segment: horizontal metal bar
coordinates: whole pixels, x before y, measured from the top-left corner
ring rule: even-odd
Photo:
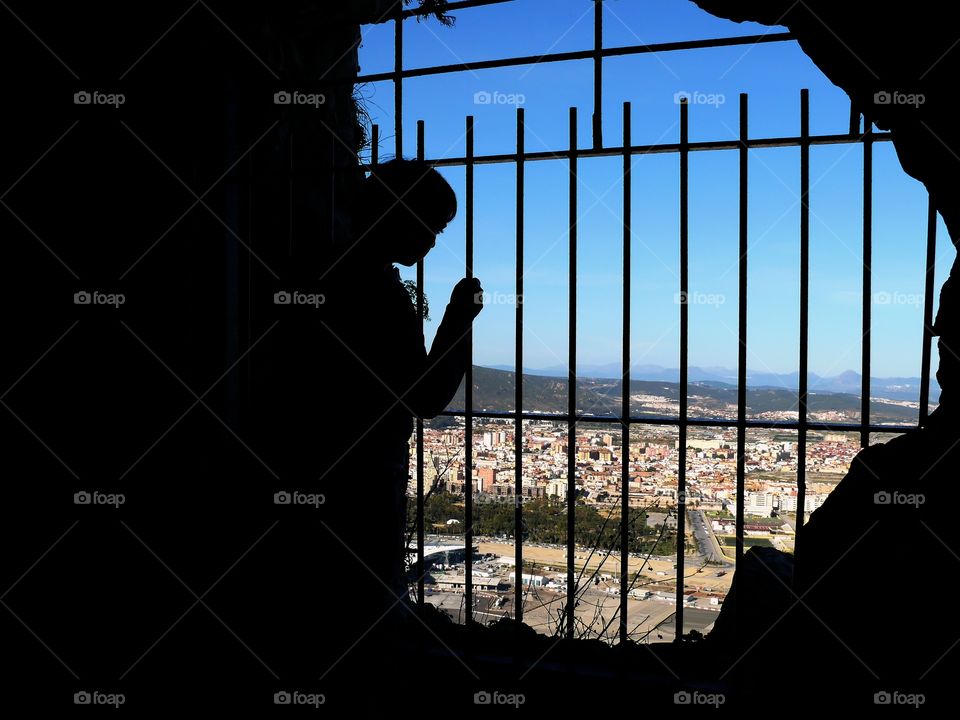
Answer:
[[[736,420],[701,418],[689,418],[683,423],[679,417],[655,416],[648,417],[632,416],[626,420],[618,415],[589,415],[577,413],[574,417],[576,422],[590,422],[610,424],[619,424],[625,421],[631,424],[638,424],[736,428],[741,424]],[[861,432],[865,430],[872,432],[904,433],[919,430],[917,425],[886,425],[872,424],[866,427],[859,423],[821,423],[809,421],[803,427],[810,430]],[[519,417],[523,420],[552,421],[559,423],[567,423],[570,416],[566,413],[555,414],[507,411],[487,411],[475,410],[470,414],[472,418],[513,419]],[[772,421],[747,419],[742,425],[747,428],[801,430],[800,421]],[[445,410],[438,416],[451,417],[464,417],[466,412]]]
[[[515,2],[517,0],[460,0],[448,3],[442,10],[444,13],[448,13],[471,8],[511,2]],[[402,11],[401,17],[406,18],[429,15],[435,11],[422,7],[418,7]]]
[[[525,56],[405,69],[400,72],[392,71],[358,76],[354,81],[358,83],[401,79],[497,68],[591,59],[595,58],[595,49]],[[795,39],[791,32],[735,37],[671,42],[648,45],[644,44],[606,48],[602,48],[600,56],[604,58],[622,56],[748,45],[791,41]]]
[[[747,142],[747,148],[767,148],[801,147],[803,140],[798,135],[772,138],[752,139]],[[690,142],[687,147],[691,152],[700,151],[739,150],[741,146],[741,139],[732,139],[721,141],[712,141]],[[830,135],[811,136],[807,141],[812,146],[825,145],[862,143],[862,135]],[[629,148],[630,155],[679,153],[680,143],[664,143],[666,144],[634,145]],[[624,149],[621,145],[601,148],[586,148],[578,150],[578,157],[610,157],[623,155]],[[504,153],[502,154],[476,155],[473,159],[474,164],[516,163],[518,157],[516,153]],[[569,150],[560,151],[542,151],[523,154],[524,161],[565,160],[569,158]],[[462,166],[466,164],[466,157],[456,157],[432,159],[430,163],[436,166]],[[892,137],[890,133],[873,133],[872,142],[890,141]],[[363,169],[370,169],[365,164]]]

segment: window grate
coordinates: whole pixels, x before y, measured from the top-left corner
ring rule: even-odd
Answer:
[[[690,142],[688,136],[689,104],[684,98],[679,102],[680,143],[632,145],[630,103],[623,103],[623,131],[620,145],[604,146],[602,139],[602,60],[608,57],[794,40],[791,33],[781,33],[606,48],[602,42],[602,0],[594,0],[594,47],[587,50],[404,69],[403,64],[403,21],[427,13],[421,9],[407,9],[395,17],[394,71],[357,77],[357,82],[394,81],[395,156],[403,157],[403,82],[404,78],[551,62],[594,59],[592,147],[578,148],[576,108],[569,108],[569,146],[566,150],[526,152],[523,107],[516,110],[516,150],[512,153],[475,155],[473,116],[466,116],[466,155],[429,160],[437,166],[466,168],[465,224],[466,228],[465,275],[473,277],[474,167],[480,164],[514,164],[516,169],[516,297],[523,297],[525,163],[566,159],[569,167],[568,404],[566,414],[525,413],[522,400],[523,336],[524,321],[523,302],[515,305],[515,411],[477,411],[473,409],[472,365],[467,368],[463,412],[445,410],[441,415],[465,419],[465,592],[466,624],[473,623],[473,419],[512,419],[514,423],[516,621],[523,621],[522,464],[523,420],[542,420],[567,424],[567,594],[562,628],[566,637],[574,637],[576,601],[575,550],[576,423],[583,420],[621,429],[621,579],[628,577],[628,514],[630,429],[637,425],[677,426],[679,434],[676,597],[676,639],[683,637],[686,458],[687,430],[692,427],[735,428],[737,432],[736,485],[736,560],[738,565],[744,553],[745,450],[747,429],[797,430],[797,550],[801,547],[806,481],[806,433],[811,430],[859,432],[861,448],[868,446],[871,433],[907,433],[917,430],[928,416],[937,212],[928,202],[920,402],[918,425],[876,425],[870,420],[870,369],[873,143],[891,141],[890,133],[873,132],[869,118],[864,117],[864,131],[859,129],[859,112],[852,105],[849,133],[810,135],[808,90],[800,90],[800,136],[750,138],[748,131],[748,95],[739,96],[739,138],[735,140]],[[679,165],[680,296],[688,291],[688,169],[690,152],[734,151],[739,155],[738,381],[736,421],[688,417],[688,305],[680,302],[680,417],[637,417],[630,415],[631,165],[633,156],[649,154],[677,154]],[[835,144],[862,144],[863,151],[862,397],[859,423],[810,422],[808,414],[810,147]],[[746,417],[748,218],[748,159],[750,149],[790,147],[800,149],[800,299],[798,421],[771,421]],[[623,207],[622,230],[622,354],[621,415],[584,415],[576,409],[577,162],[580,157],[622,157]],[[424,423],[416,420],[417,467],[417,597],[420,607],[424,602]],[[619,639],[628,640],[628,582],[620,581]],[[470,0],[449,3],[450,11],[514,1],[510,0]],[[423,323],[423,261],[417,264],[417,303]],[[379,159],[379,126],[372,125],[371,166]],[[424,160],[424,121],[417,122],[417,157]]]

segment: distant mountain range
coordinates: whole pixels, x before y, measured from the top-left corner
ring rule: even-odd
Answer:
[[[919,401],[921,381],[919,377],[897,377],[887,378],[871,377],[871,397],[914,402]],[[834,376],[820,376],[814,373],[808,373],[808,392],[821,392],[861,394],[861,375],[855,371],[849,370]],[[688,382],[712,383],[737,388],[737,371],[721,367],[704,367],[690,366],[688,370]],[[747,375],[747,388],[779,388],[795,391],[798,387],[799,372],[781,374],[752,372]],[[667,368],[657,365],[638,365],[631,368],[631,380],[643,380],[679,383],[679,368]],[[620,379],[622,367],[617,363],[602,365],[582,365],[577,367],[578,378]],[[553,366],[539,369],[523,368],[524,375],[567,378],[567,366]],[[936,403],[940,390],[935,378],[931,377],[930,400]],[[514,371],[514,366],[492,365],[491,369]]]
[[[473,405],[478,410],[509,412],[515,408],[516,374],[508,370],[473,366]],[[688,390],[689,403],[698,417],[729,419],[736,415],[737,387],[727,382],[691,380]],[[548,413],[565,413],[567,409],[567,377],[523,373],[523,404],[526,411]],[[621,385],[620,378],[579,377],[577,384],[577,411],[584,414],[620,416]],[[633,415],[664,416],[674,415],[679,398],[679,384],[671,381],[631,379],[629,394],[646,396],[633,401],[631,410]],[[798,394],[796,389],[772,386],[750,386],[747,391],[747,414],[752,417],[765,412],[796,411],[798,407]],[[838,411],[855,416],[860,410],[860,400],[857,394],[812,389],[808,397],[808,407],[811,413]],[[871,403],[871,421],[878,423],[916,424],[918,410],[875,397]],[[463,384],[451,404],[451,409],[464,407]]]

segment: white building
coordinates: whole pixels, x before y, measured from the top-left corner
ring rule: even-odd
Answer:
[[[749,514],[770,517],[774,508],[774,497],[772,493],[768,492],[747,492],[745,499],[744,513]]]
[[[544,576],[523,573],[521,576],[523,585],[539,587],[544,585],[545,580]],[[512,571],[509,575],[509,580],[513,583],[515,583],[516,577],[516,573]]]
[[[566,498],[567,490],[567,481],[564,479],[559,479],[550,480],[547,484],[547,489],[546,491],[548,496],[555,495],[562,500]]]
[[[821,506],[828,496],[825,494],[811,494],[804,497],[804,513],[810,513],[817,509]],[[798,500],[796,495],[785,495],[780,497],[780,510],[784,512],[796,512],[798,505]]]

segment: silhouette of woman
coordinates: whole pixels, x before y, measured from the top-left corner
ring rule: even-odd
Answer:
[[[339,407],[363,412],[352,432],[340,424],[345,436],[353,436],[357,445],[350,453],[353,457],[382,458],[381,470],[388,474],[395,504],[390,508],[392,543],[401,543],[405,521],[410,439],[414,417],[430,418],[441,412],[455,396],[470,361],[466,339],[471,322],[481,310],[482,289],[477,278],[464,278],[456,284],[428,354],[417,312],[394,264],[415,265],[435,246],[437,237],[456,214],[457,206],[454,190],[434,168],[421,161],[395,160],[376,166],[359,190],[354,212],[353,243],[331,270],[326,308],[330,331],[338,336],[343,369],[349,373],[352,401],[345,398]],[[406,596],[401,547],[391,548],[389,556],[382,546],[375,551],[392,562],[393,590]]]
[[[373,622],[391,607],[392,615],[383,625],[406,620],[408,591],[405,563],[406,493],[409,477],[409,446],[414,417],[432,418],[446,408],[459,388],[470,360],[467,338],[472,321],[482,309],[482,288],[477,278],[464,278],[456,283],[428,354],[417,310],[393,263],[412,267],[436,245],[437,236],[456,215],[457,203],[452,188],[435,169],[421,161],[395,160],[376,166],[358,190],[353,213],[352,243],[346,251],[335,254],[324,281],[323,329],[325,333],[325,365],[335,371],[324,388],[326,414],[323,485],[330,531],[350,549],[342,557],[355,581],[351,611],[361,611]]]
[[[268,536],[244,561],[253,577],[261,578],[262,618],[282,615],[295,630],[281,635],[268,622],[244,631],[273,658],[281,677],[306,683],[369,672],[372,662],[384,662],[402,642],[400,628],[411,619],[405,564],[406,491],[409,477],[409,444],[415,417],[434,418],[455,396],[470,361],[468,337],[472,321],[482,308],[482,289],[477,278],[464,278],[456,284],[428,353],[415,306],[394,264],[412,266],[425,257],[457,211],[456,196],[442,176],[426,163],[401,159],[381,164],[361,182],[352,200],[352,238],[346,247],[333,248],[318,284],[300,290],[316,302],[303,303],[292,297],[276,308],[276,326],[264,341],[258,363],[264,399],[257,413],[265,462],[274,473],[274,492],[295,499],[295,492],[324,499],[317,508],[272,506],[263,513],[280,521]]]

